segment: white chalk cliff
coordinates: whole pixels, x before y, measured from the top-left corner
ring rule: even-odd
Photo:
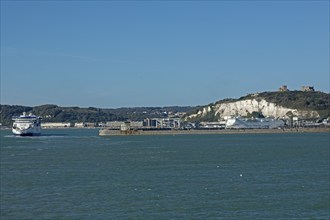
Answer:
[[[293,116],[296,116],[302,118],[318,118],[319,114],[315,111],[311,111],[295,109],[292,109],[280,106],[274,103],[267,102],[265,99],[259,99],[261,98],[256,99],[250,99],[237,101],[220,103],[213,105],[207,106],[200,110],[196,113],[186,117],[191,119],[199,117],[199,118],[207,115],[211,113],[220,118],[223,118],[227,116],[247,116],[248,113],[256,112],[260,112],[266,117],[283,118],[283,117],[287,118],[291,111]]]

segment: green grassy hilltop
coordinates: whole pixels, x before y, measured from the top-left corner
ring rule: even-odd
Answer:
[[[52,105],[48,104],[34,107],[11,105],[0,105],[0,122],[2,125],[9,126],[12,124],[11,116],[17,116],[23,113],[23,112],[32,113],[41,117],[43,122],[69,122],[73,123],[78,122],[90,122],[95,123],[111,121],[140,120],[147,118],[158,117],[167,117],[168,113],[171,112],[174,114],[179,112],[183,112],[190,111],[193,107],[181,107],[177,106],[167,107],[142,107],[128,108],[106,109],[90,107],[89,108],[69,107],[61,107],[56,105]]]
[[[286,91],[284,92],[280,91],[275,92],[265,92],[250,94],[241,97],[237,99],[224,99],[210,104],[206,106],[202,106],[191,111],[187,112],[186,116],[187,120],[198,121],[217,121],[218,117],[215,113],[216,108],[215,106],[227,103],[232,103],[245,100],[250,100],[254,99],[259,100],[264,100],[270,103],[274,103],[278,106],[281,106],[287,108],[308,111],[316,111],[320,116],[320,118],[326,118],[330,117],[330,94],[324,93],[325,92],[313,91],[306,92],[302,91]],[[205,114],[197,116],[193,118],[189,118],[188,116],[196,114],[201,111],[208,109],[208,110]],[[254,112],[254,114],[249,116],[258,117],[259,112]]]

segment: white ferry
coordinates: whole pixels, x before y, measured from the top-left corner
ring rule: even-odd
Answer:
[[[29,136],[40,135],[41,133],[41,118],[37,116],[31,114],[31,112],[28,116],[25,112],[23,114],[17,117],[17,116],[12,118],[14,122],[13,124],[12,131],[15,135],[25,136]]]
[[[283,121],[281,120],[272,119],[268,118],[260,118],[250,119],[246,119],[239,117],[235,117],[237,118],[232,118],[227,120],[226,124],[226,128],[241,129],[268,129],[281,128],[285,125]]]

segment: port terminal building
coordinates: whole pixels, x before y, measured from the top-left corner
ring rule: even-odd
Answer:
[[[160,129],[168,128],[173,129],[180,129],[181,127],[181,119],[179,118],[147,118],[142,121],[112,121],[106,122],[104,127],[106,127],[112,129],[120,129],[124,126],[128,126],[131,129],[155,128]]]

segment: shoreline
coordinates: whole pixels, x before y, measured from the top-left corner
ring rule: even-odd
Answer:
[[[197,130],[193,129],[189,130],[134,130],[123,131],[117,130],[104,129],[97,127],[77,128],[73,127],[55,128],[44,128],[41,130],[77,130],[81,129],[92,130],[99,130],[98,133],[99,136],[118,136],[141,135],[196,135],[219,134],[265,134],[288,133],[330,133],[330,128],[328,125],[327,127],[299,128],[270,129],[219,129],[211,130],[213,129],[208,130],[204,129]],[[0,127],[0,130],[11,130],[11,127]]]
[[[288,128],[284,129],[232,129],[210,130],[154,130],[150,131],[136,130],[130,130],[126,131],[114,130],[101,129],[99,132],[99,136],[119,136],[142,135],[196,135],[219,134],[264,134],[287,133],[330,133],[330,128]]]

